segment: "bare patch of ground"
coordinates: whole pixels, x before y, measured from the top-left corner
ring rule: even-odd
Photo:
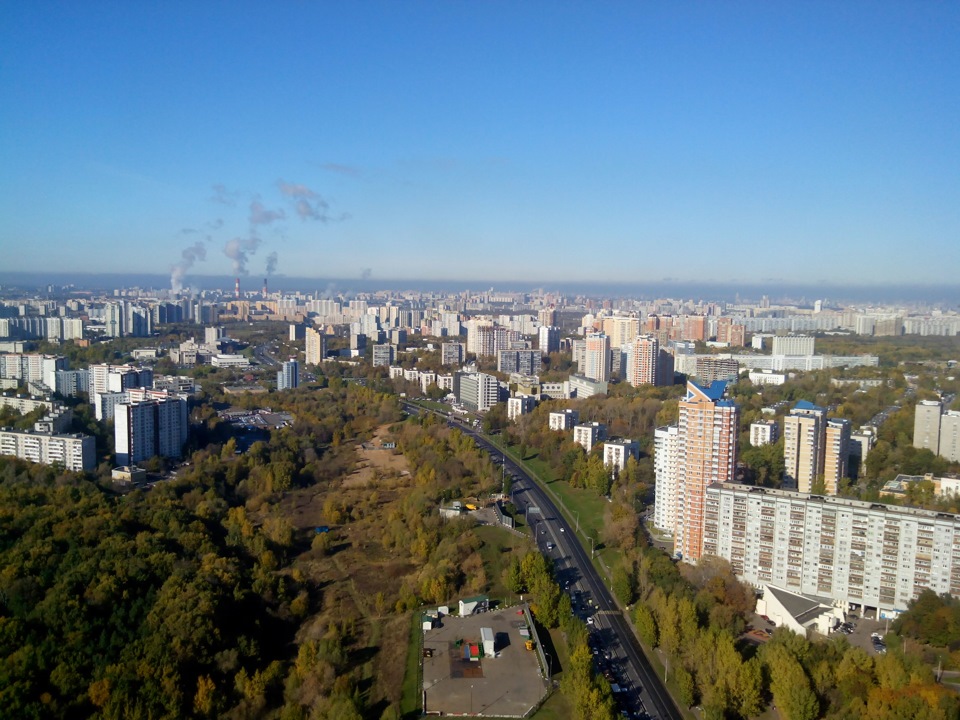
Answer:
[[[389,425],[383,425],[377,429],[372,440],[357,446],[358,465],[356,470],[343,480],[343,487],[365,487],[378,476],[397,476],[410,471],[406,458],[396,449],[384,448],[382,444],[394,441],[389,432]]]

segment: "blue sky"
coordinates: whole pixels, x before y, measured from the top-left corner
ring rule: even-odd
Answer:
[[[960,260],[960,7],[957,3],[411,2],[78,2],[13,2],[0,7],[0,267],[26,271],[166,272],[179,262],[182,274],[262,276],[273,252],[278,273],[309,277],[615,281],[680,280],[887,283],[957,283]]]

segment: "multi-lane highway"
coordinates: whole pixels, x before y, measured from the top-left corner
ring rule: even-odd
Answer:
[[[472,435],[480,446],[496,457],[503,458],[505,471],[514,477],[512,490],[515,504],[520,511],[526,513],[530,507],[539,508],[539,512],[529,516],[538,546],[553,559],[559,581],[574,601],[575,611],[586,620],[593,636],[598,639],[595,647],[601,663],[610,670],[608,674],[622,691],[617,694],[620,707],[637,717],[649,717],[664,720],[680,720],[681,714],[641,650],[633,633],[583,547],[548,495],[523,469],[501,454],[499,450],[471,428],[459,425],[463,431]]]

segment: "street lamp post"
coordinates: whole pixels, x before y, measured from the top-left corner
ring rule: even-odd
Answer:
[[[474,711],[473,708],[473,691],[474,687],[472,684],[470,687],[471,692],[470,695],[470,714],[472,715]]]

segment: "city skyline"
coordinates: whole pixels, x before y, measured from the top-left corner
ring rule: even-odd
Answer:
[[[190,287],[195,277],[272,276],[473,283],[622,284],[694,283],[840,287],[844,284],[957,287],[960,227],[960,80],[946,68],[960,66],[960,50],[953,38],[960,10],[950,5],[819,3],[777,8],[754,3],[723,5],[397,5],[325,6],[240,4],[229,6],[11,6],[0,33],[0,130],[5,135],[0,173],[0,247],[5,272],[167,273],[170,287]]]

